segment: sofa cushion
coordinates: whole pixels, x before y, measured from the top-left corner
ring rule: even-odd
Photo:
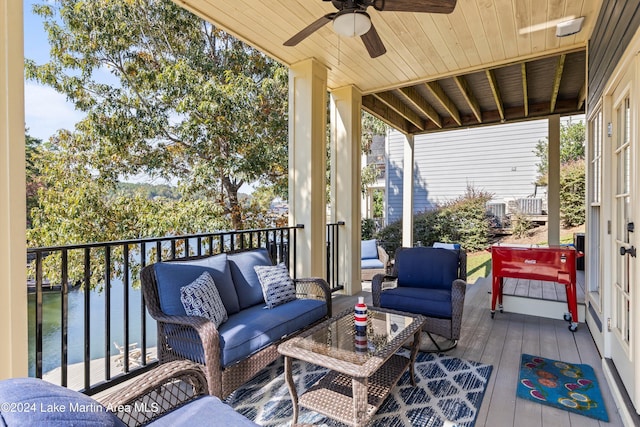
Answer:
[[[451,318],[452,307],[451,298],[451,291],[440,289],[410,288],[402,287],[385,290],[381,293],[380,300],[381,307],[386,308],[413,313],[422,314],[429,317],[444,318]]]
[[[180,426],[191,427],[215,425],[234,427],[236,426],[241,427],[258,426],[256,424],[237,412],[214,396],[206,395],[190,402],[168,413],[147,425],[155,427],[175,427]]]
[[[375,239],[365,240],[361,241],[361,259],[378,259],[378,254],[377,243]]]
[[[384,268],[384,264],[378,259],[365,259],[361,260],[361,268],[364,269],[379,269]]]
[[[227,320],[228,316],[225,308],[218,291],[209,272],[205,271],[192,283],[181,288],[181,301],[188,316],[199,316],[209,318],[217,327],[222,323]]]
[[[0,381],[0,401],[3,405],[0,409],[0,425],[16,426],[126,426],[123,422],[98,402],[83,394],[36,378],[14,378]]]
[[[434,242],[433,245],[434,248],[440,248],[453,250],[457,250],[461,249],[461,245],[458,243],[448,243],[438,242]]]
[[[427,247],[417,247],[413,248],[405,249],[396,252],[395,263],[398,275],[397,287],[414,287],[431,288],[450,289],[453,282],[458,277],[458,253],[447,249]]]
[[[260,282],[265,302],[269,309],[293,300],[296,298],[296,294],[294,282],[289,275],[289,271],[284,263],[280,263],[275,266],[256,266],[254,267]]]
[[[261,285],[254,267],[257,266],[271,266],[273,264],[266,249],[262,248],[253,250],[243,251],[228,255],[229,264],[233,281],[238,297],[240,310],[259,304],[264,304],[264,299]]]
[[[314,323],[327,315],[327,306],[324,300],[297,299],[270,309],[263,305],[253,306],[233,315],[229,316],[229,320],[219,327],[220,343],[222,354],[222,365],[227,366],[245,358],[253,353],[285,336],[298,331]]]
[[[227,260],[227,253],[195,260],[183,261],[160,262],[153,265],[156,277],[161,308],[163,312],[169,315],[187,315],[180,299],[180,288],[194,281],[205,271],[209,272],[216,286],[228,314],[237,313],[240,309],[238,298]]]

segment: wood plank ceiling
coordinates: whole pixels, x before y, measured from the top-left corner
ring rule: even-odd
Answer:
[[[554,114],[575,114],[584,112],[586,92],[586,46],[601,6],[601,0],[459,0],[452,14],[437,14],[377,11],[370,6],[367,11],[387,50],[386,54],[374,59],[370,58],[360,39],[340,37],[332,29],[331,24],[326,25],[294,47],[283,46],[283,42],[320,17],[335,10],[331,2],[316,0],[173,0],[190,10],[288,66],[313,57],[327,67],[329,91],[352,84],[363,92],[363,108],[404,133],[417,134],[449,129],[523,120]],[[584,16],[582,32],[558,39],[555,34],[557,23]]]

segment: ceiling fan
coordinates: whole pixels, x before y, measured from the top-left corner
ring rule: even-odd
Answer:
[[[457,0],[321,0],[331,2],[338,11],[324,15],[299,32],[284,43],[285,46],[294,46],[328,23],[333,21],[333,28],[336,33],[350,37],[360,36],[370,56],[375,58],[386,53],[386,49],[373,24],[369,15],[366,11],[368,7],[372,7],[376,10],[382,12],[386,11],[401,12],[432,13],[450,13],[454,10]]]

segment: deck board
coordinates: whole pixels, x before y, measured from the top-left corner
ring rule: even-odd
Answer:
[[[601,359],[586,324],[581,324],[575,334],[569,331],[566,321],[506,312],[490,319],[491,278],[482,278],[467,287],[461,335],[458,346],[447,354],[470,360],[492,364],[494,368],[476,422],[476,426],[560,427],[571,426],[624,426],[603,373]],[[595,370],[610,419],[609,424],[530,401],[516,398],[516,391],[521,353],[526,353],[569,362],[590,364]],[[335,295],[333,308],[335,313],[356,303],[356,296]],[[360,296],[365,296],[366,304],[371,305],[370,287],[365,283]],[[528,281],[520,279],[513,288],[521,286],[530,287]],[[564,295],[564,285],[555,286],[557,295],[559,286]],[[540,282],[540,289],[551,284]]]

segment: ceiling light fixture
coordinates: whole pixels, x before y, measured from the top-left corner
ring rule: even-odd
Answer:
[[[353,37],[360,36],[367,33],[371,28],[372,24],[369,16],[366,12],[358,10],[345,10],[337,13],[337,14],[333,19],[333,30],[340,35],[348,37]]]
[[[556,37],[564,37],[572,35],[577,33],[581,30],[584,19],[584,17],[580,17],[573,19],[564,21],[557,24],[556,29]]]

